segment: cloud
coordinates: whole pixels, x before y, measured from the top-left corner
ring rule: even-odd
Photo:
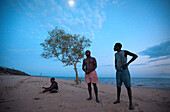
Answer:
[[[140,63],[142,64],[133,64],[129,66],[142,66],[147,64],[143,63]],[[109,67],[113,67],[115,65],[111,64],[106,64],[108,65],[102,65],[100,66]]]
[[[143,63],[140,63],[142,64],[133,64],[129,66],[142,66],[147,64]]]
[[[139,52],[140,55],[146,55],[150,57],[148,58],[159,58],[163,56],[165,56],[165,57],[161,59],[164,59],[170,56],[170,41],[166,41],[166,42],[161,43],[158,45],[156,45],[146,49],[146,50]],[[158,60],[160,59],[155,59],[155,61]],[[153,59],[152,61],[154,61]]]
[[[164,78],[170,78],[170,73],[162,73],[158,74],[154,74],[154,76],[161,78],[161,77]]]
[[[70,28],[64,25],[61,25],[61,27],[65,30],[70,32],[72,30]]]
[[[108,67],[113,67],[113,64],[109,64],[105,65],[101,65],[101,66]]]
[[[155,58],[148,61],[150,62],[161,61],[162,60],[169,59],[170,57],[170,56],[162,56],[164,57]]]
[[[102,8],[103,8],[108,4],[106,3],[110,0],[96,0],[97,5],[101,7]]]
[[[77,33],[88,32],[92,35],[89,37],[93,39],[95,36],[95,31],[101,29],[106,18],[105,11],[104,13],[103,8],[107,5],[109,0],[97,0],[89,3],[87,0],[78,1],[80,0],[75,0],[76,5],[73,7],[68,7],[68,0],[26,0],[22,1],[18,0],[14,0],[16,1],[11,1],[12,6],[15,8],[18,13],[25,15],[33,22],[38,21],[39,25],[35,26],[34,30],[39,29],[39,32],[43,31],[49,31],[53,28],[57,26],[62,28],[64,27],[70,33]],[[90,35],[84,35],[87,37]]]
[[[119,7],[125,4],[127,2],[123,0],[113,0],[112,3],[113,5]]]
[[[105,20],[106,16],[105,16],[104,12],[101,12],[101,13],[97,10],[95,11],[95,15],[98,25],[97,23],[97,28],[98,26],[101,30],[102,27],[102,24]]]
[[[119,0],[113,0],[112,3],[114,4],[118,4],[119,2]]]
[[[4,56],[0,56],[0,61],[4,60],[8,60],[9,62],[10,58]]]
[[[161,64],[150,66],[153,67],[159,67],[166,66],[170,66],[170,63],[166,64]]]

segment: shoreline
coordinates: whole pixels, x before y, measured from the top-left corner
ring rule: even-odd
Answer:
[[[133,81],[132,83],[132,87],[141,88],[155,89],[166,90],[170,91],[170,90],[169,86],[168,88],[154,87],[155,86],[151,87],[150,85],[150,87],[146,85],[142,84],[133,84]],[[114,77],[113,78],[111,77],[99,77],[98,76],[99,80],[99,84],[112,85],[116,86],[117,85],[112,82],[113,83],[104,83],[103,81],[103,84],[101,80],[100,82],[100,80],[105,79],[113,79],[113,80],[116,84],[115,80],[116,81]],[[54,76],[54,78],[64,80],[74,81],[74,78],[76,77],[58,77]],[[38,77],[46,78],[50,78],[53,76],[35,76]],[[149,79],[147,78],[133,78],[130,80],[137,79]],[[82,82],[85,83],[85,77],[79,77],[83,79]],[[150,78],[153,79],[167,79],[165,78]],[[124,86],[123,83],[122,86]]]
[[[0,75],[0,110],[3,112],[44,112],[48,111],[55,112],[87,112],[85,111],[92,112],[131,112],[128,108],[128,103],[129,103],[126,89],[122,86],[121,100],[121,104],[114,105],[113,103],[116,99],[116,86],[114,85],[98,84],[100,104],[95,102],[95,97],[94,92],[92,89],[93,99],[90,101],[85,100],[88,96],[87,86],[84,82],[79,85],[75,85],[74,81],[58,79],[56,79],[59,85],[59,93],[41,93],[43,86],[47,87],[50,86],[49,78],[40,77],[34,76]],[[135,108],[134,112],[142,112],[146,111],[151,112],[149,111],[158,112],[166,112],[170,110],[170,91],[157,89],[143,88],[132,87],[133,99],[133,104]]]

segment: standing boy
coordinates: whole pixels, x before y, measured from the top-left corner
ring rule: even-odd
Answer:
[[[123,81],[124,83],[124,84],[127,89],[129,100],[129,110],[133,110],[134,108],[132,104],[132,96],[131,87],[130,74],[128,69],[128,65],[135,60],[138,56],[135,54],[125,50],[121,50],[122,46],[122,44],[120,43],[116,43],[114,47],[114,51],[118,51],[117,52],[115,55],[115,62],[116,76],[117,92],[117,100],[113,103],[115,104],[120,103],[120,99],[121,87]],[[127,64],[127,55],[132,56],[132,58]]]
[[[96,102],[98,103],[100,102],[98,98],[98,90],[97,86],[98,80],[97,74],[95,70],[97,67],[97,63],[95,58],[90,56],[90,54],[91,54],[89,50],[88,49],[85,53],[87,57],[87,58],[83,60],[83,63],[82,68],[85,73],[85,80],[88,86],[89,98],[86,100],[92,100],[92,92],[91,92],[92,90],[91,83],[93,84],[94,90],[96,97]]]

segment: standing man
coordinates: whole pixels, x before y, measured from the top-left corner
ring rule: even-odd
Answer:
[[[120,99],[121,87],[123,81],[124,83],[124,84],[127,89],[129,100],[129,110],[133,110],[134,108],[132,104],[132,96],[131,87],[130,74],[128,69],[128,65],[132,62],[138,57],[137,55],[125,50],[121,50],[122,46],[122,44],[120,43],[116,43],[114,47],[114,51],[118,51],[117,52],[115,55],[115,62],[116,76],[117,92],[117,100],[113,103],[115,104],[120,103]],[[127,55],[132,56],[132,58],[127,64]]]
[[[88,49],[85,53],[87,57],[87,58],[83,60],[83,63],[82,68],[85,73],[85,80],[88,86],[89,98],[86,100],[92,100],[92,90],[91,83],[93,83],[94,90],[96,97],[96,102],[99,103],[100,103],[100,102],[98,98],[98,90],[97,86],[98,80],[97,74],[95,70],[97,67],[97,63],[95,58],[90,56],[90,54],[91,54],[89,50]]]

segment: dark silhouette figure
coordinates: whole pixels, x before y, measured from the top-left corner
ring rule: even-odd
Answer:
[[[97,86],[98,80],[97,74],[95,70],[97,67],[97,63],[95,58],[90,56],[90,54],[91,54],[89,50],[88,49],[85,53],[87,57],[87,58],[83,60],[83,63],[82,68],[85,73],[85,80],[88,86],[89,98],[86,100],[92,100],[92,90],[91,83],[93,83],[94,90],[96,97],[96,102],[98,103],[100,102],[98,98],[98,90]]]
[[[138,57],[137,55],[130,52],[126,50],[121,50],[122,46],[121,43],[116,43],[114,47],[114,51],[118,51],[117,52],[115,55],[115,62],[116,76],[117,92],[117,100],[113,103],[115,104],[120,103],[120,99],[121,87],[123,81],[124,83],[124,84],[127,89],[129,100],[129,110],[133,110],[134,108],[132,104],[132,94],[131,87],[130,74],[128,69],[128,65],[132,62]],[[127,64],[127,55],[132,56],[132,58]]]
[[[55,78],[51,78],[50,80],[51,84],[51,86],[46,88],[47,87],[41,87],[44,89],[43,93],[49,91],[52,93],[54,93],[58,92],[58,84],[55,80]]]

